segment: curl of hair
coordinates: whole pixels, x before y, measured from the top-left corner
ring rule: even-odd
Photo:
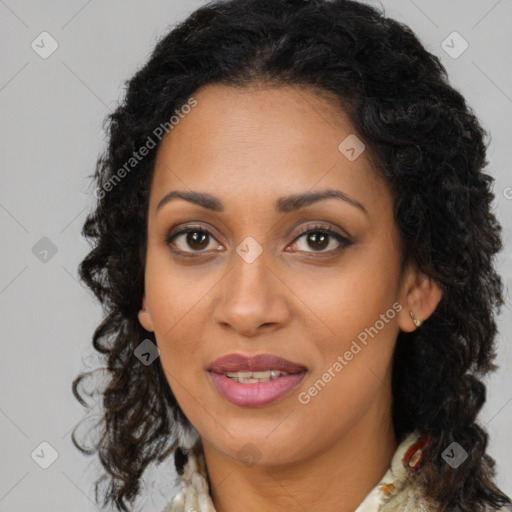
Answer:
[[[157,340],[140,326],[137,317],[143,295],[148,198],[157,146],[119,181],[116,174],[149,139],[200,87],[216,83],[234,87],[259,86],[299,86],[329,96],[347,115],[370,154],[376,170],[388,180],[394,201],[394,216],[403,244],[403,264],[412,262],[439,284],[444,294],[437,308],[417,331],[398,334],[393,370],[393,424],[398,441],[415,429],[435,439],[425,452],[426,463],[414,481],[443,510],[478,512],[498,507],[507,501],[493,482],[494,462],[486,453],[488,435],[476,419],[487,394],[481,377],[495,369],[495,309],[503,305],[503,283],[494,268],[494,255],[502,249],[501,227],[491,211],[493,178],[486,174],[486,134],[461,94],[449,85],[445,69],[437,57],[427,52],[410,29],[370,6],[347,0],[235,0],[211,2],[194,12],[159,41],[147,63],[128,81],[124,100],[108,120],[108,147],[98,160],[93,179],[101,192],[94,211],[87,216],[82,232],[94,246],[79,266],[80,276],[104,307],[104,319],[93,334],[93,347],[105,357],[110,380],[100,394],[104,411],[101,438],[92,450],[85,450],[72,435],[73,443],[88,455],[96,451],[108,475],[97,481],[109,480],[103,498],[125,512],[140,492],[140,479],[148,463],[161,462],[176,449],[178,426],[189,426],[167,383],[158,357],[152,365],[143,365],[133,352],[144,339]],[[456,472],[444,462],[440,454],[455,440],[470,454]],[[85,406],[77,386],[90,372],[78,376],[73,383],[74,396]]]

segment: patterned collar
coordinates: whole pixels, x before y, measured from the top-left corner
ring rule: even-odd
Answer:
[[[423,460],[423,450],[431,441],[428,436],[421,436],[416,432],[408,435],[399,445],[393,457],[389,468],[378,483],[370,492],[354,512],[430,512],[436,509],[423,498],[412,483],[412,479],[416,471],[421,467]],[[216,512],[209,491],[209,485],[204,456],[199,438],[195,445],[187,452],[181,451],[176,458],[176,465],[181,481],[182,489],[161,512]],[[182,457],[181,464],[178,460]]]

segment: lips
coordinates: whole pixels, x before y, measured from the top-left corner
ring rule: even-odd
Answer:
[[[208,373],[210,380],[220,396],[232,404],[239,407],[262,407],[274,404],[287,396],[301,384],[307,372],[303,371],[265,382],[253,383],[240,383],[232,380],[224,375],[219,374],[212,372]]]
[[[207,370],[213,373],[222,374],[229,372],[250,371],[260,371],[277,370],[293,374],[302,372],[308,369],[304,365],[287,360],[272,354],[260,354],[252,356],[245,356],[241,354],[232,353],[217,359],[211,364]]]

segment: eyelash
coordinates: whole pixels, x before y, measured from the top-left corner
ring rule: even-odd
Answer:
[[[339,248],[328,251],[306,251],[309,252],[327,255],[333,255],[353,244],[350,240],[336,232],[322,225],[317,225],[315,226],[310,226],[299,230],[292,243],[294,243],[300,238],[305,235],[313,233],[327,235],[336,239],[342,245]],[[173,234],[172,227],[165,241],[174,253],[181,255],[184,257],[196,257],[208,251],[192,251],[190,252],[172,248],[171,245],[175,238],[181,235],[190,233],[191,232],[200,232],[206,234],[211,238],[215,239],[212,233],[203,227],[198,225],[190,225],[183,229],[174,233]]]

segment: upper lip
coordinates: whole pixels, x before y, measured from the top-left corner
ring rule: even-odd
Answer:
[[[266,353],[250,356],[236,353],[232,353],[217,359],[209,366],[208,371],[221,374],[229,372],[248,371],[260,371],[277,370],[289,373],[298,373],[308,369],[303,365],[292,362],[275,355]]]

